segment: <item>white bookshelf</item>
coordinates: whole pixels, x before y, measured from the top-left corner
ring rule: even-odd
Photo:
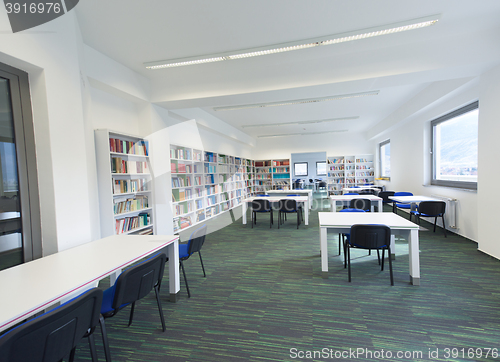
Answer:
[[[374,183],[374,162],[373,155],[369,154],[364,155],[332,156],[327,157],[327,168],[328,190],[330,194],[341,194],[344,187],[357,186]]]
[[[274,160],[255,160],[255,192],[259,193],[275,189],[282,189],[287,190],[291,189],[290,168],[290,159],[276,159]]]
[[[137,136],[116,132],[105,129],[95,130],[96,158],[97,166],[100,213],[101,237],[105,237],[120,234],[152,234],[154,226],[153,207],[153,191],[149,155],[149,142]]]
[[[240,157],[195,149],[178,145],[170,144],[170,153],[172,192],[173,227],[175,234],[232,209],[241,204],[242,200],[253,192],[253,178],[252,161]]]

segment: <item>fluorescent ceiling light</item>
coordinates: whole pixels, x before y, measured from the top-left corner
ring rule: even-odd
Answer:
[[[335,100],[340,100],[344,99],[375,95],[379,95],[379,90],[374,91],[350,94],[334,95],[326,97],[292,100],[285,101],[254,104],[241,105],[220,107],[214,107],[213,110],[218,111],[239,110],[244,109],[269,107],[289,105],[303,104],[321,102]]]
[[[261,127],[276,126],[300,125],[309,124],[322,123],[338,121],[349,120],[354,120],[359,118],[359,116],[355,116],[351,117],[347,117],[337,118],[318,120],[300,121],[295,122],[277,123],[256,124],[254,125],[243,125],[240,127],[245,128]]]
[[[332,131],[312,132],[298,133],[284,134],[280,134],[268,135],[256,136],[259,138],[266,138],[285,137],[292,136],[311,135],[320,134],[333,133],[346,132],[349,130],[334,130],[336,131]]]
[[[325,36],[317,38],[313,38],[292,42],[271,45],[263,47],[239,50],[215,54],[175,59],[143,63],[147,69],[160,69],[199,64],[246,58],[292,51],[327,45],[335,44],[396,33],[427,27],[435,24],[440,18],[440,14],[426,17],[414,19],[403,22],[389,24],[381,26]]]

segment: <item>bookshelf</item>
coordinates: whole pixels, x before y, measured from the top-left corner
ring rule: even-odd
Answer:
[[[152,234],[154,226],[153,221],[153,190],[150,170],[149,149],[149,142],[139,137],[108,130],[99,129],[95,131],[96,156],[97,166],[100,213],[101,237],[105,237],[120,234]]]
[[[253,161],[230,155],[194,149],[187,147],[170,144],[170,155],[172,192],[173,228],[175,233],[191,227],[240,205],[243,199],[254,192],[253,177]]]
[[[330,194],[342,194],[342,187],[357,186],[374,183],[374,166],[373,155],[356,155],[352,156],[331,156],[327,157],[327,166],[328,190]]]
[[[290,189],[291,182],[290,181],[290,159],[277,159],[275,160],[258,160],[254,161],[255,169],[255,192],[259,193],[275,189]]]

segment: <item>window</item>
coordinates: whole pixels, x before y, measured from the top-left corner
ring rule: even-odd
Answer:
[[[380,177],[383,178],[390,178],[391,174],[390,157],[390,140],[387,140],[379,144],[379,153]]]
[[[319,176],[326,176],[326,162],[324,161],[318,161],[320,162],[316,162],[316,175]]]
[[[307,176],[308,174],[308,163],[306,162],[300,162],[298,163],[294,163],[294,176]]]
[[[432,177],[431,184],[435,185],[473,189],[477,189],[478,141],[478,101],[468,105],[432,121],[431,124],[431,135]]]

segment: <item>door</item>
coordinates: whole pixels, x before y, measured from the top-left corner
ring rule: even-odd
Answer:
[[[40,218],[38,202],[38,186],[36,174],[36,166],[32,117],[27,74],[19,70],[0,63],[0,270],[14,266],[41,256],[41,239]]]

